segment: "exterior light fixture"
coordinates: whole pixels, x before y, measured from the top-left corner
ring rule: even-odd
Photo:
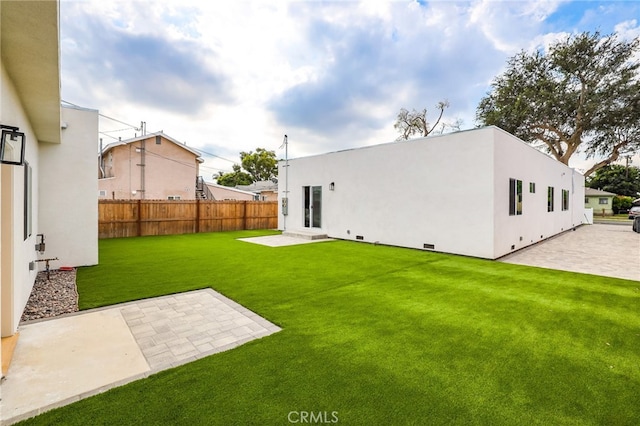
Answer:
[[[24,133],[18,131],[18,127],[9,126],[0,124],[1,130],[2,128],[0,146],[0,163],[4,164],[19,165],[24,165],[25,143],[26,141]]]
[[[333,182],[331,182],[329,186],[329,188],[332,192],[335,188],[335,183]]]

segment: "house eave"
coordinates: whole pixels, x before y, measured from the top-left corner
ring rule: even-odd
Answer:
[[[61,143],[61,111],[59,41],[59,5],[57,1],[1,1],[0,6],[0,49],[2,57],[2,63],[17,92],[35,135],[40,142]]]

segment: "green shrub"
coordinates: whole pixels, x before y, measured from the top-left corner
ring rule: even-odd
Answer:
[[[617,195],[613,197],[612,207],[614,214],[623,213],[627,212],[631,207],[633,202],[633,198],[628,196],[619,196]]]

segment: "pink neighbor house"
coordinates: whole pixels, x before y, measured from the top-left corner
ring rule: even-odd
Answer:
[[[99,199],[151,199],[192,200],[197,198],[206,199],[211,197],[199,173],[199,166],[203,161],[199,152],[172,138],[160,131],[107,145],[102,150],[99,163],[98,178]]]

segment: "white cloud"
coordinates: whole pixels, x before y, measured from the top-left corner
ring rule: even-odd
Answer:
[[[547,17],[553,13],[563,1],[537,1],[533,2],[523,1],[511,1],[479,0],[473,3],[470,13],[470,22],[480,28],[485,36],[493,43],[496,49],[508,54],[515,53],[527,45],[529,40],[538,34],[541,26]]]
[[[214,1],[176,0],[124,2],[107,0],[78,2],[63,0],[61,7],[61,33],[63,96],[66,100],[96,109],[126,122],[146,121],[149,131],[163,130],[178,140],[228,158],[238,160],[238,151],[278,147],[287,132],[293,157],[392,140],[397,136],[392,124],[400,107],[435,110],[434,105],[443,98],[451,102],[447,119],[462,118],[468,128],[473,125],[476,106],[489,87],[490,80],[502,70],[508,57],[517,51],[546,45],[573,32],[592,7],[585,3],[575,3],[582,11],[567,25],[550,24],[548,19],[559,11],[566,1],[333,1]],[[615,20],[614,24],[627,36],[639,33],[636,20]],[[230,169],[229,162],[207,160],[207,165]],[[617,16],[616,7],[610,6],[607,16]]]

